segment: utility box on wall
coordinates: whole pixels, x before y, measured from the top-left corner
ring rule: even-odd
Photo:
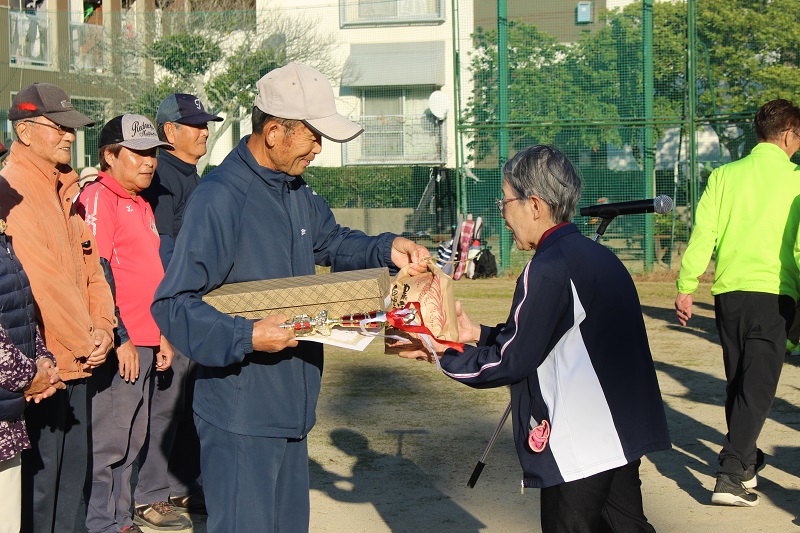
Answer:
[[[593,22],[592,5],[592,1],[581,1],[577,3],[576,12],[576,24],[588,24]]]

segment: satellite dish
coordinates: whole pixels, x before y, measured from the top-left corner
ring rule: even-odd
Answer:
[[[431,114],[439,120],[443,120],[446,118],[449,108],[449,102],[447,97],[441,90],[435,90],[429,97],[428,103]]]

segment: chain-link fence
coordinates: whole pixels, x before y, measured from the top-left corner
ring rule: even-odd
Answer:
[[[635,271],[677,266],[691,227],[691,214],[712,168],[747,155],[755,142],[751,121],[757,107],[772,98],[798,98],[798,38],[791,26],[800,14],[799,2],[702,1],[634,2],[617,9],[589,13],[581,20],[581,9],[600,2],[564,2],[560,9],[553,3],[508,1],[507,24],[498,24],[498,4],[477,9],[469,52],[461,55],[461,78],[472,78],[475,88],[465,96],[459,128],[463,145],[462,160],[480,180],[466,179],[461,196],[465,209],[488,218],[505,266],[516,268],[517,257],[502,237],[502,222],[491,200],[500,191],[499,163],[529,144],[550,143],[564,151],[580,170],[584,183],[581,206],[670,195],[677,206],[670,214],[622,216],[612,222],[603,239]],[[590,236],[599,221],[578,216],[573,220]]]
[[[70,94],[74,105],[97,121],[97,126],[79,131],[72,158],[75,169],[97,164],[97,138],[104,121],[126,111],[154,117],[158,103],[171,92],[193,93],[226,121],[210,125],[209,153],[199,166],[211,169],[247,133],[257,78],[292,59],[316,67],[335,83],[338,109],[365,128],[365,134],[345,146],[328,143],[305,177],[329,202],[342,222],[367,230],[404,232],[433,248],[452,234],[459,213],[483,217],[483,239],[512,271],[530,256],[514,252],[493,200],[500,195],[500,164],[523,146],[551,143],[566,153],[582,173],[584,184],[581,206],[670,195],[677,205],[670,214],[623,216],[612,222],[602,241],[620,255],[632,271],[676,266],[691,228],[691,212],[713,167],[745,156],[755,143],[751,122],[756,107],[773,98],[797,98],[800,4],[795,0],[668,1],[566,0],[562,2],[435,0],[325,0],[259,3],[256,10],[226,11],[226,2],[213,3],[218,12],[193,12],[187,3],[150,12],[127,1],[120,12],[84,9],[89,2],[69,2],[71,13],[21,7],[10,0],[10,9],[0,9],[0,54],[9,57],[0,86],[0,119],[18,90],[35,80],[58,84]],[[577,215],[574,221],[590,236],[598,222]],[[12,137],[8,120],[0,120],[4,145]]]

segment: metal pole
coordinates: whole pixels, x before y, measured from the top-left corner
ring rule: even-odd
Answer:
[[[687,58],[688,62],[687,67],[688,101],[687,113],[689,141],[689,195],[691,212],[690,229],[693,225],[695,212],[698,201],[698,181],[696,160],[697,156],[696,128],[697,70],[697,30],[696,23],[697,11],[696,0],[688,0],[687,5],[688,12],[687,16],[688,22],[687,26],[688,34]]]
[[[502,175],[501,166],[508,156],[509,134],[507,124],[509,119],[508,98],[509,77],[508,66],[508,27],[507,4],[506,0],[497,0],[497,6],[498,18],[497,22],[498,34],[498,50],[497,54],[498,74],[498,112],[499,116],[498,149],[498,195],[502,185]],[[511,234],[505,228],[502,218],[498,219],[500,239],[500,256],[502,269],[507,270],[510,265]]]
[[[462,146],[462,133],[461,129],[462,123],[461,86],[460,57],[460,20],[458,0],[452,0],[451,5],[452,18],[453,52],[454,110],[452,114],[455,126],[454,130],[456,197],[456,213],[466,212],[466,192],[464,166]]]
[[[643,0],[643,79],[644,97],[643,101],[644,115],[646,123],[643,142],[644,154],[644,168],[645,198],[655,197],[655,136],[654,127],[652,123],[654,110],[654,65],[653,42],[653,0]],[[644,271],[652,271],[654,263],[654,222],[653,217],[645,217],[645,223],[643,244],[644,252]]]

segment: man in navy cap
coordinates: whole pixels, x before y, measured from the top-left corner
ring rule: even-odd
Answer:
[[[151,404],[150,435],[140,460],[139,479],[135,495],[137,517],[147,525],[164,526],[170,519],[154,511],[165,507],[154,504],[167,501],[179,509],[204,513],[205,507],[200,478],[199,440],[193,423],[191,406],[194,380],[194,363],[176,350],[171,369],[158,376]],[[223,121],[221,117],[207,113],[202,102],[194,95],[177,93],[169,96],[159,106],[156,119],[159,139],[174,145],[174,151],[161,150],[158,156],[158,167],[150,187],[143,194],[153,208],[161,241],[160,248],[161,258],[165,271],[172,255],[175,241],[182,224],[185,205],[200,180],[196,165],[207,152],[208,121]]]

